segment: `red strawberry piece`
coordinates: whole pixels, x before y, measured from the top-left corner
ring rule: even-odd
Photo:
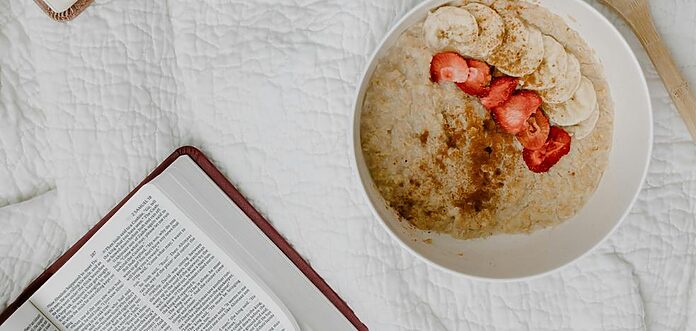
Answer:
[[[481,101],[484,107],[490,110],[501,105],[507,101],[513,93],[516,88],[518,84],[519,79],[518,78],[503,76],[493,80],[490,86],[488,93],[481,97]]]
[[[468,65],[465,59],[457,53],[450,52],[441,53],[435,54],[431,60],[430,69],[431,81],[438,83],[445,81],[448,81],[458,83],[462,83],[466,81],[469,75]]]
[[[561,158],[569,153],[571,145],[571,136],[564,130],[555,126],[550,128],[549,138],[543,146],[542,148],[536,150],[524,149],[523,152],[523,158],[528,168],[535,173],[542,173],[546,172],[552,167],[559,162]]]
[[[469,69],[468,79],[463,83],[456,83],[457,86],[463,91],[468,94],[476,96],[482,96],[488,93],[488,86],[491,81],[491,68],[484,62],[471,59],[466,59]]]
[[[535,113],[541,104],[542,100],[537,93],[530,91],[520,91],[511,96],[501,105],[492,109],[494,119],[499,126],[506,132],[513,134],[517,134],[526,129],[527,125],[527,121],[533,113]]]
[[[533,150],[539,149],[543,147],[549,135],[550,129],[549,120],[539,108],[527,121],[526,129],[517,134],[517,139],[526,149]]]

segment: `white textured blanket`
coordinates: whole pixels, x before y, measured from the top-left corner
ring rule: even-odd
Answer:
[[[647,183],[634,210],[616,234],[594,253],[558,274],[523,283],[491,284],[467,280],[434,269],[404,251],[379,225],[365,204],[349,162],[349,133],[353,92],[368,57],[392,24],[418,2],[414,0],[287,0],[171,1],[99,0],[74,21],[61,24],[49,20],[32,1],[0,0],[0,308],[15,297],[37,274],[89,228],[169,153],[182,144],[198,145],[374,330],[556,329],[696,329],[696,219],[696,150],[647,58],[623,23],[617,23],[638,54],[649,81],[655,109],[655,150]],[[652,1],[658,26],[690,80],[696,84],[696,2],[685,0]]]

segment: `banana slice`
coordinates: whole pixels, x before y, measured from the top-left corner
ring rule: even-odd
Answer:
[[[548,89],[540,90],[539,93],[545,103],[554,104],[564,103],[571,98],[579,87],[582,76],[580,69],[580,64],[577,58],[570,53],[567,53],[566,60],[567,58],[567,67],[562,79],[553,87]]]
[[[486,61],[493,65],[500,71],[507,75],[515,77],[522,77],[531,74],[538,68],[542,61],[544,53],[543,38],[541,32],[537,29],[532,27],[528,27],[517,17],[512,12],[506,11],[499,11],[500,15],[503,19],[506,31],[502,44],[491,52]]]
[[[592,113],[597,106],[597,99],[596,92],[592,83],[589,79],[583,76],[579,87],[572,97],[564,103],[560,104],[544,104],[542,107],[551,121],[556,124],[562,126],[573,126],[589,118]]]
[[[489,7],[493,6],[494,3],[500,0],[453,0],[447,3],[447,5],[453,6],[457,6],[461,7],[467,4],[474,3],[479,3]]]
[[[575,138],[579,140],[585,138],[591,134],[595,127],[598,121],[599,117],[599,106],[597,105],[592,113],[589,118],[577,124],[572,126],[566,127],[564,129]]]
[[[543,36],[544,56],[540,66],[534,73],[523,78],[523,87],[532,90],[542,90],[551,88],[555,86],[562,80],[567,68],[567,53],[562,45],[552,37],[545,35]]]
[[[505,26],[503,20],[497,12],[485,5],[478,3],[470,3],[463,6],[475,19],[477,23],[479,31],[477,39],[474,43],[467,45],[463,45],[458,49],[459,53],[465,56],[481,60],[485,59],[489,54],[503,42],[503,38],[505,31]]]
[[[504,11],[511,11],[517,9],[517,1],[509,0],[493,0],[491,4],[491,7],[495,10],[499,12]]]
[[[443,50],[457,50],[461,47],[473,44],[478,37],[479,31],[476,20],[473,15],[466,10],[461,8],[450,6],[444,6],[439,8],[434,12],[430,12],[424,23],[423,27],[425,39],[427,44],[430,48],[438,51]]]

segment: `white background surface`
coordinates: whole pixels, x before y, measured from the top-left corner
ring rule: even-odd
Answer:
[[[349,132],[354,88],[368,57],[391,25],[418,1],[376,0],[280,1],[98,1],[75,20],[64,25],[49,20],[32,1],[0,0],[0,308],[113,206],[158,163],[180,144],[198,145],[374,330],[561,329],[635,329],[676,330],[696,328],[696,286],[693,282],[696,265],[696,146],[692,143],[647,57],[625,25],[609,13],[638,55],[649,82],[655,114],[655,147],[648,180],[636,206],[616,234],[589,256],[557,274],[524,283],[491,284],[467,280],[433,269],[398,247],[368,211],[349,163]],[[696,2],[688,0],[650,1],[659,28],[691,83],[696,81]]]

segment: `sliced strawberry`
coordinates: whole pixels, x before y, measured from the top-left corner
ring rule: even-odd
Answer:
[[[516,88],[518,84],[519,79],[518,78],[503,76],[505,77],[500,77],[493,80],[490,86],[488,93],[482,96],[481,99],[483,106],[490,110],[501,105],[507,101],[510,97]]]
[[[528,168],[535,173],[542,173],[546,172],[552,167],[559,162],[561,158],[569,153],[571,145],[571,136],[564,130],[555,126],[550,128],[549,138],[543,146],[537,150],[523,149],[523,158]]]
[[[484,62],[471,59],[467,59],[469,73],[468,78],[464,83],[456,83],[457,86],[463,91],[468,94],[476,96],[482,96],[488,93],[488,86],[491,81],[491,68]]]
[[[430,69],[431,81],[438,83],[445,81],[448,81],[458,83],[462,83],[466,81],[469,75],[468,65],[465,59],[457,53],[450,52],[441,53],[435,54],[431,60]]]
[[[520,91],[511,96],[501,105],[492,109],[494,119],[499,126],[506,132],[513,134],[517,134],[526,129],[527,121],[533,113],[537,111],[542,102],[542,100],[536,92],[530,91]]]
[[[517,134],[517,139],[526,149],[533,150],[539,149],[543,147],[549,135],[550,129],[549,120],[539,108],[527,121],[526,129]]]

